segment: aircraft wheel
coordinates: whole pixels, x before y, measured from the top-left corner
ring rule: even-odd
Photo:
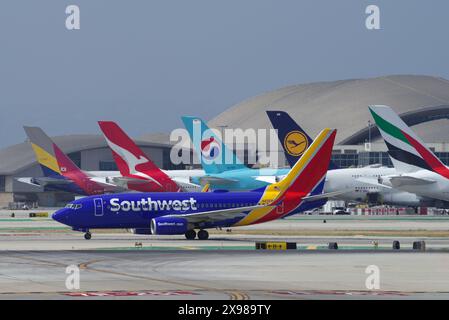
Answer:
[[[90,232],[86,232],[84,235],[84,237],[86,240],[90,240],[92,236]]]
[[[204,230],[200,230],[198,233],[198,239],[201,240],[207,240],[209,238],[209,234],[208,231]]]
[[[196,234],[195,230],[191,229],[192,230],[188,230],[185,234],[186,239],[189,240],[194,240],[197,234]]]

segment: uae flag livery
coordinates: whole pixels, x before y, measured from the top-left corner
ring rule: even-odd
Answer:
[[[369,109],[388,148],[390,156],[395,163],[396,170],[403,172],[412,172],[421,169],[429,170],[449,179],[449,171],[445,165],[425,146],[423,142],[391,108],[387,106],[370,106]]]

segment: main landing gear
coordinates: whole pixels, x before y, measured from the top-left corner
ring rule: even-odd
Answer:
[[[194,232],[196,231],[192,229],[190,230],[188,230],[185,234],[186,239],[190,240],[194,240],[196,237],[197,235],[199,240],[207,240],[209,237],[209,233],[205,230],[202,229],[197,232],[199,233]]]
[[[84,234],[84,238],[87,240],[90,240],[92,236],[90,232],[88,231]]]
[[[188,230],[185,234],[186,239],[189,240],[193,240],[195,239],[197,234],[196,234],[195,230],[191,229],[192,230]]]
[[[200,230],[198,233],[198,239],[201,240],[207,240],[209,237],[209,233],[205,230]]]

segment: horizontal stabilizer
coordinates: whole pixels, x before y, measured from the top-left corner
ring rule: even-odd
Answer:
[[[200,182],[202,185],[211,184],[217,184],[221,185],[232,184],[239,182],[239,181],[235,179],[219,178],[221,177],[211,176],[205,176],[200,178]]]
[[[68,179],[61,179],[49,177],[23,177],[19,178],[14,178],[18,181],[24,183],[42,187],[48,185],[67,185],[73,183],[73,181]]]
[[[130,177],[130,176],[128,177],[115,177],[112,179],[114,183],[121,186],[125,186],[128,184],[126,183],[141,184],[146,184],[151,183],[151,181],[145,180],[138,178]]]
[[[309,196],[303,198],[303,201],[309,202],[312,201],[322,200],[336,197],[342,194],[344,194],[349,192],[353,189],[345,189],[343,190],[335,191],[333,192],[325,193]]]
[[[256,180],[268,183],[268,184],[272,184],[278,182],[284,178],[284,176],[280,177],[276,176],[259,176],[255,178],[257,179]]]

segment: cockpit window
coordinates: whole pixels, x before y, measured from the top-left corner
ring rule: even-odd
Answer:
[[[81,208],[82,206],[82,204],[72,204],[70,203],[66,205],[65,208],[76,210]]]

